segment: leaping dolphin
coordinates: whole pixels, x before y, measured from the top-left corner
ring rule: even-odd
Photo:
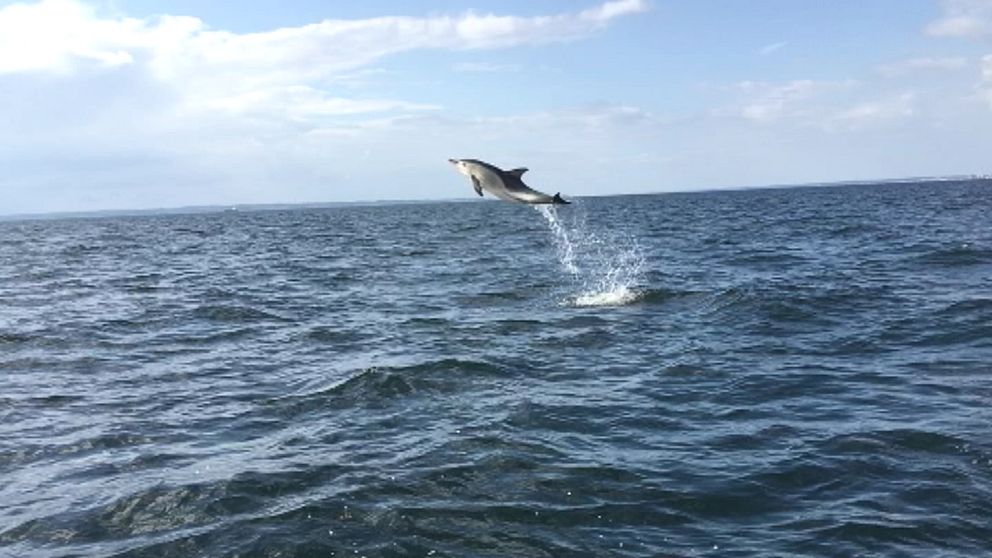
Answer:
[[[449,159],[449,163],[453,164],[458,172],[470,178],[477,194],[481,197],[485,191],[498,198],[508,201],[530,204],[569,204],[557,193],[552,196],[533,190],[522,182],[522,175],[529,169],[521,168],[506,171],[485,162],[473,159]]]

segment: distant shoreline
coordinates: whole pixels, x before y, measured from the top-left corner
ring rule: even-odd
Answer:
[[[310,209],[325,209],[347,207],[364,207],[442,203],[469,203],[483,201],[473,197],[460,198],[373,200],[334,202],[272,203],[191,206],[139,209],[118,209],[12,214],[0,214],[0,222],[73,219],[94,219],[98,218],[209,214],[245,212],[280,211]],[[992,175],[957,175],[953,176],[918,177],[789,184],[777,184],[754,186],[729,186],[689,190],[681,190],[584,196],[574,196],[578,198],[588,198],[685,194],[698,194],[722,192],[871,185],[920,184],[925,183],[992,180]]]

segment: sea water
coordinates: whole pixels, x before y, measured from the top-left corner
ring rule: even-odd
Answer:
[[[0,556],[379,556],[524,557],[547,556],[979,556],[992,545],[992,183],[981,180],[577,199],[573,205],[540,210],[496,201],[200,214],[0,222]]]

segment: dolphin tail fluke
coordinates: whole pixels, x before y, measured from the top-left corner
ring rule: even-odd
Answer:
[[[572,203],[564,199],[560,196],[560,193],[556,193],[553,197],[552,199],[552,203],[555,204],[569,204]]]

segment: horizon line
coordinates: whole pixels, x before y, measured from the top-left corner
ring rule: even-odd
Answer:
[[[187,205],[180,206],[118,209],[66,210],[4,214],[0,213],[0,222],[18,221],[97,218],[108,217],[202,214],[244,211],[252,212],[288,210],[300,208],[317,209],[350,206],[380,206],[437,203],[459,203],[487,201],[472,197],[452,198],[420,198],[340,201],[241,203],[221,204]],[[785,183],[758,185],[726,186],[688,190],[676,190],[645,192],[634,192],[599,195],[571,196],[575,198],[593,198],[724,192],[750,190],[808,188],[839,186],[902,184],[964,180],[992,180],[992,174],[964,174],[911,177],[845,180],[821,182]]]

